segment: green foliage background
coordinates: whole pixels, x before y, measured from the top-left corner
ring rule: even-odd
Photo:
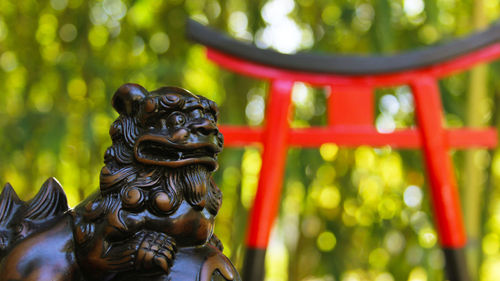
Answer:
[[[72,206],[96,189],[104,151],[110,144],[107,128],[117,116],[109,102],[114,90],[126,82],[138,83],[151,90],[164,85],[178,85],[214,100],[221,106],[221,123],[261,125],[263,121],[267,84],[222,70],[205,59],[202,47],[184,39],[185,18],[191,17],[240,39],[285,52],[304,50],[329,53],[388,54],[445,41],[473,32],[472,11],[479,0],[341,0],[337,1],[289,0],[250,1],[224,0],[106,0],[98,1],[68,0],[1,0],[0,8],[0,182],[10,182],[23,199],[30,199],[49,175],[58,178],[64,187]],[[388,147],[347,149],[328,144],[318,150],[292,149],[289,153],[280,215],[273,233],[267,260],[267,280],[377,280],[444,280],[442,254],[437,245],[437,238],[430,211],[427,187],[420,152],[396,151]],[[215,176],[225,195],[223,209],[218,218],[216,231],[226,246],[225,252],[240,267],[242,262],[244,234],[247,216],[255,191],[260,165],[259,148],[225,149],[220,158],[221,167]],[[472,240],[469,246],[479,251],[477,275],[483,280],[497,280],[500,272],[500,193],[497,187],[500,174],[500,156],[495,152],[480,150],[474,153],[474,164],[486,175],[480,185],[486,189],[481,198],[480,238]],[[377,90],[377,127],[382,130],[414,126],[411,94],[407,86]],[[325,90],[297,84],[293,96],[295,110],[293,126],[300,127],[325,124]],[[447,126],[464,126],[470,73],[463,73],[443,80],[441,84]],[[495,62],[486,76],[487,94],[481,100],[483,122],[498,126],[499,69]],[[484,1],[485,21],[491,22],[500,17],[500,5],[497,0]],[[460,184],[464,156],[462,152],[453,152]],[[291,33],[292,43],[279,40],[280,22]]]

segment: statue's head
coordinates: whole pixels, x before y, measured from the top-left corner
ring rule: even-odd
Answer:
[[[112,105],[121,116],[111,126],[110,133],[114,144],[126,147],[111,147],[107,156],[123,164],[129,164],[133,161],[147,165],[152,165],[177,168],[195,164],[206,166],[211,172],[217,168],[217,154],[222,150],[223,138],[216,125],[218,112],[216,104],[212,101],[200,96],[195,95],[186,90],[175,87],[165,87],[149,92],[139,85],[135,84],[125,84],[118,89],[112,98]]]
[[[120,193],[125,208],[133,212],[140,212],[145,208],[151,208],[151,212],[166,215],[173,214],[184,200],[197,209],[206,208],[215,216],[221,204],[221,195],[210,174],[217,169],[217,154],[222,151],[223,137],[216,126],[218,111],[216,104],[212,101],[177,87],[163,87],[151,92],[136,84],[125,84],[116,91],[111,104],[120,115],[112,124],[110,130],[112,144],[105,153],[105,165],[101,171],[100,186],[102,194],[113,194]]]

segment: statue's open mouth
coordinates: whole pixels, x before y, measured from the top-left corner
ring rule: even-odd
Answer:
[[[220,152],[220,148],[216,144],[210,143],[198,143],[176,144],[170,142],[164,138],[150,136],[146,136],[139,139],[136,144],[135,151],[135,156],[138,161],[145,164],[154,165],[167,166],[165,167],[177,168],[189,165],[196,164],[207,166],[210,171],[215,171],[218,167],[216,155]]]

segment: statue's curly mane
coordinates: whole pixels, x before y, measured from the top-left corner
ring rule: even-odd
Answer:
[[[124,208],[137,209],[144,207],[148,198],[154,197],[155,191],[159,190],[166,191],[172,204],[172,209],[166,215],[175,211],[184,199],[193,207],[201,209],[206,208],[212,215],[216,215],[222,201],[222,194],[212,179],[210,171],[204,165],[192,165],[173,169],[166,167],[140,164],[134,157],[134,145],[145,123],[136,116],[128,116],[120,115],[112,124],[109,132],[113,143],[106,151],[104,158],[105,166],[101,169],[100,180],[100,189],[103,196],[112,193],[120,193]],[[160,105],[165,110],[182,105],[183,100],[167,103],[164,99],[160,99]],[[136,194],[140,200],[131,200],[131,193]],[[207,106],[212,109],[214,116],[217,114],[213,104]],[[152,204],[150,208],[157,208]]]
[[[133,147],[136,139],[139,133],[139,130],[137,117],[133,116],[119,116],[112,124],[110,130],[110,134],[112,141],[112,145],[106,151],[104,159],[106,165],[131,165],[134,161],[134,154]]]
[[[213,181],[209,171],[205,167],[200,165],[190,166],[174,169],[160,167],[150,167],[139,165],[137,166],[126,166],[120,169],[111,170],[106,165],[101,172],[101,192],[102,196],[119,193],[124,208],[132,210],[137,210],[147,206],[158,212],[164,215],[168,215],[176,211],[183,199],[189,203],[189,204],[198,209],[206,208],[212,215],[216,215],[220,206],[222,199],[220,191]],[[149,199],[154,198],[156,193],[161,191],[166,192],[170,200],[171,208],[168,212],[163,212],[156,207]]]

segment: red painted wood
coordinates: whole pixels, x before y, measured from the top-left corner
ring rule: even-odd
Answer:
[[[316,73],[309,73],[275,68],[243,60],[217,51],[213,49],[207,48],[207,57],[219,65],[236,72],[253,77],[263,79],[282,79],[292,81],[300,81],[319,86],[330,85],[365,85],[375,87],[379,87],[396,86],[410,83],[415,77],[424,76],[430,76],[436,78],[447,76],[457,72],[465,70],[478,63],[491,61],[500,57],[500,42],[474,52],[458,57],[447,62],[429,67],[400,72],[387,74],[375,75],[353,76],[340,75]]]
[[[451,159],[449,153],[449,149],[442,123],[443,116],[438,84],[433,77],[418,77],[411,85],[415,99],[415,107],[417,115],[418,125],[421,130],[421,134],[423,149],[427,172],[429,179],[435,218],[440,240],[442,246],[446,247],[457,248],[465,246],[466,242],[466,237],[462,217],[459,197]]]
[[[263,135],[263,129],[260,127],[240,126],[224,125],[220,125],[219,128],[224,136],[224,147],[241,147],[251,145],[259,145],[262,143]]]
[[[341,146],[352,147],[363,145],[376,146],[374,147],[390,145],[395,148],[410,149],[417,149],[421,147],[421,133],[416,129],[400,129],[390,133],[379,133],[374,128],[330,127],[313,127],[309,128],[302,128],[290,129],[289,134],[289,145],[299,147],[318,147],[325,143],[334,143]],[[449,147],[457,149],[472,148],[495,148],[497,144],[497,133],[495,129],[490,128],[488,129],[451,129],[445,130],[445,139]],[[263,137],[263,129],[259,127],[237,126],[222,125],[220,128],[225,137],[225,147],[239,147],[252,145],[257,146],[261,145]]]
[[[495,128],[477,129],[472,129],[455,129],[446,131],[448,144],[450,148],[460,149],[473,148],[488,148],[492,149],[497,147],[498,143],[497,131]]]
[[[270,92],[267,111],[267,118],[262,140],[263,149],[262,156],[262,163],[258,187],[256,195],[250,216],[247,240],[247,246],[253,248],[266,248],[268,243],[271,230],[278,212],[281,194],[282,183],[288,145],[289,119],[289,115],[291,108],[291,94],[293,82],[284,80],[277,80],[271,82]]]
[[[374,123],[374,96],[371,87],[357,85],[341,86],[331,85],[328,100],[328,121],[329,125],[334,126],[336,125],[349,127],[354,126],[358,126],[373,127]]]

